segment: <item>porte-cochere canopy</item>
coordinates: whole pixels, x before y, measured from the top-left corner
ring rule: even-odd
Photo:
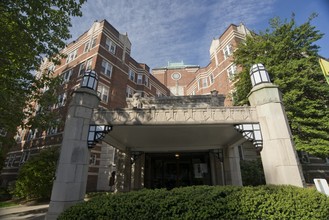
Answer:
[[[242,139],[242,135],[235,129],[234,125],[245,123],[257,123],[257,115],[254,107],[223,107],[224,96],[216,95],[198,96],[166,97],[131,99],[127,99],[130,108],[107,111],[101,110],[96,110],[93,115],[93,120],[95,124],[105,124],[113,126],[112,131],[105,137],[104,141],[119,149],[124,150],[128,148],[133,151],[155,152],[187,150],[200,150],[221,148],[232,144]]]

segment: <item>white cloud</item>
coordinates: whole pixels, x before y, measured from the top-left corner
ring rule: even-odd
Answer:
[[[250,27],[264,21],[264,18],[271,9],[274,0],[263,1],[255,0],[228,0],[224,1],[210,0],[168,0],[164,1],[148,0],[90,0],[85,3],[82,8],[83,16],[79,18],[73,18],[71,32],[74,39],[90,28],[94,20],[101,20],[105,19],[109,22],[121,33],[127,32],[132,45],[132,56],[136,61],[148,64],[152,68],[166,65],[168,61],[176,62],[182,60],[186,63],[204,66],[208,64],[209,60],[209,48],[212,38],[217,37],[232,23],[237,24],[243,22]]]

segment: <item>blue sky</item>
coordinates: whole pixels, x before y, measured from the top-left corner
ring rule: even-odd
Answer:
[[[209,48],[213,38],[218,38],[222,33],[231,23],[238,24],[242,22],[250,29],[256,32],[263,31],[269,26],[269,19],[278,16],[283,19],[290,19],[292,12],[295,12],[297,24],[301,24],[307,21],[312,12],[319,13],[318,17],[313,20],[312,25],[317,26],[315,28],[326,35],[316,43],[321,47],[319,54],[329,59],[329,0],[164,0],[89,0],[82,7],[83,16],[78,18],[73,18],[71,30],[72,40],[75,39],[85,31],[91,27],[93,21],[106,19],[121,33],[127,32],[132,45],[131,55],[136,61],[147,64],[152,68],[164,66],[169,62],[178,62],[183,61],[187,64],[206,66],[209,62]]]

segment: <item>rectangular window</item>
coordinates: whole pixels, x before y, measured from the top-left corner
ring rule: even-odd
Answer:
[[[66,61],[66,63],[68,63],[74,60],[77,56],[77,49],[72,52],[68,54]]]
[[[108,101],[109,92],[109,88],[106,86],[102,84],[99,84],[98,87],[98,89],[97,89],[100,96],[102,102],[107,103]]]
[[[133,89],[127,86],[126,91],[126,97],[129,98],[133,97],[134,91]]]
[[[92,68],[92,58],[91,58],[87,60],[86,65],[86,70],[91,70]]]
[[[79,76],[83,75],[85,71],[85,64],[87,63],[84,62],[80,64],[79,69]]]
[[[16,155],[12,154],[11,154],[8,159],[7,162],[6,166],[7,164],[7,167],[13,167],[16,157]]]
[[[208,82],[207,78],[203,78],[202,81],[202,87],[204,88],[208,86]]]
[[[72,69],[67,71],[66,71],[62,73],[62,77],[61,75],[63,81],[61,82],[64,83],[70,82],[69,81],[72,74],[73,70]]]
[[[133,70],[130,69],[129,72],[129,79],[134,82],[135,82],[135,72],[134,74]]]
[[[91,47],[89,46],[90,44],[90,40],[88,40],[85,44],[84,52],[90,51],[88,50],[96,46],[96,42],[97,38],[95,36],[91,41]]]
[[[101,73],[110,77],[111,77],[112,73],[113,66],[108,62],[104,60],[103,59],[101,69]]]
[[[53,126],[55,127],[51,127],[47,129],[46,134],[49,135],[57,134],[58,128],[57,126]]]
[[[149,81],[148,77],[145,76],[145,78],[144,85],[148,87],[149,87]]]
[[[91,70],[92,68],[92,58],[91,58],[86,61],[80,64],[79,69],[79,76],[84,75],[84,72],[87,70]]]
[[[113,54],[115,54],[116,46],[108,37],[106,40],[106,43],[105,48]]]
[[[224,55],[224,59],[226,59],[231,55],[233,51],[232,50],[232,46],[233,45],[229,44],[225,46],[223,50]]]
[[[143,83],[143,75],[141,74],[137,74],[137,84],[138,84],[142,85]]]
[[[237,69],[235,64],[231,65],[227,70],[228,76],[230,81],[232,81],[234,79],[236,72]]]
[[[66,93],[64,93],[59,95],[58,94],[58,99],[56,104],[54,105],[54,109],[64,106],[66,101]]]
[[[211,84],[215,83],[214,82],[214,75],[212,74],[210,74],[209,79]]]
[[[30,154],[30,151],[24,151],[21,156],[20,161],[19,165],[20,164],[21,165],[25,163],[29,158]]]

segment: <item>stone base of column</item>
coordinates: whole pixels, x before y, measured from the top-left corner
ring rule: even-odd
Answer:
[[[51,201],[49,205],[49,210],[45,218],[47,220],[56,220],[61,213],[65,210],[74,205],[80,202],[83,202],[83,200],[79,201],[69,201],[71,202],[65,201]]]

